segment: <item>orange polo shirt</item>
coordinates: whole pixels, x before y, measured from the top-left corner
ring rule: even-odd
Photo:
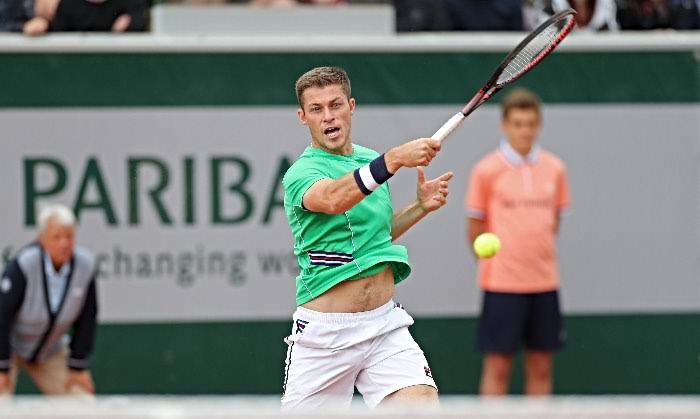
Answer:
[[[558,157],[535,146],[528,156],[523,157],[512,148],[508,142],[503,141],[498,149],[481,159],[472,171],[466,202],[468,217],[485,220],[487,231],[495,233],[501,240],[501,250],[494,258],[479,260],[479,282],[482,289],[495,292],[522,293],[535,293],[556,290],[559,286],[559,275],[556,254],[556,235],[554,228],[559,213],[570,205],[570,196],[565,166]]]

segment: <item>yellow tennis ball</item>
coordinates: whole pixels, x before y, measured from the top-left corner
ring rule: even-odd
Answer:
[[[495,234],[491,233],[483,233],[476,238],[473,244],[474,252],[481,258],[489,258],[495,256],[499,252],[501,245],[499,238]]]

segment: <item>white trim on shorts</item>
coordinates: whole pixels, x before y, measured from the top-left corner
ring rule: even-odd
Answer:
[[[379,307],[369,311],[350,313],[325,313],[312,310],[299,306],[296,310],[294,317],[302,318],[305,320],[335,325],[353,325],[360,321],[372,320],[385,315],[396,307],[396,303],[392,300]]]

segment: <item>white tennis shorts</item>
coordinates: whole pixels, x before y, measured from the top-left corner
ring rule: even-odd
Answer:
[[[424,354],[407,329],[415,321],[398,303],[390,302],[376,309],[358,313],[322,313],[298,307],[293,317],[292,333],[284,340],[288,344],[282,400],[282,410],[305,409],[314,409],[325,406],[350,406],[355,386],[371,409],[376,407],[385,397],[398,390],[415,385],[427,385],[437,388]]]

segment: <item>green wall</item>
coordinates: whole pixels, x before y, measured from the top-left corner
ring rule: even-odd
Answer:
[[[233,323],[194,323],[151,325],[104,325],[99,328],[96,352],[93,361],[93,373],[101,394],[280,394],[286,347],[282,340],[292,326],[287,322],[239,322]],[[568,316],[566,322],[569,338],[566,348],[556,359],[555,393],[563,394],[700,394],[700,314],[677,314],[673,315],[618,315]],[[426,353],[441,391],[446,394],[473,394],[477,392],[481,357],[474,349],[476,323],[473,318],[417,319],[411,331]],[[18,393],[36,393],[25,375],[20,382]],[[518,364],[513,381],[513,391],[520,393],[522,374]]]
[[[355,96],[363,104],[420,104],[465,102],[486,81],[503,57],[504,53],[447,53],[268,53],[138,53],[110,54],[100,53],[0,54],[0,80],[12,80],[0,89],[0,107],[59,106],[186,106],[287,105],[295,103],[294,82],[301,73],[316,65],[339,65],[347,69],[352,79]],[[552,54],[541,66],[518,81],[518,85],[536,89],[546,103],[687,103],[700,101],[700,65],[691,52],[614,52]]]

